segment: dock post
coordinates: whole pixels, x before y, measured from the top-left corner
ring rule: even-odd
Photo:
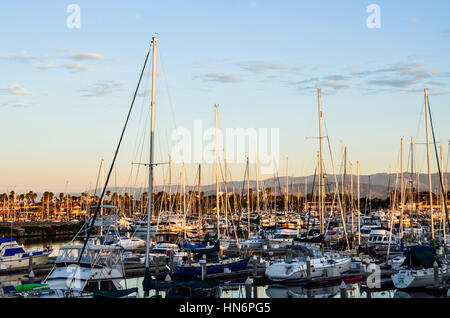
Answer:
[[[341,298],[347,298],[347,294],[346,285],[344,281],[343,280],[340,286],[339,285],[340,293]]]
[[[255,254],[253,257],[253,278],[256,278],[257,274],[257,258]]]
[[[33,267],[33,256],[31,255],[30,254],[29,259],[28,269],[31,271]]]
[[[253,282],[251,278],[249,277],[248,277],[245,282],[245,290],[246,298],[251,298],[251,286]]]
[[[436,260],[433,264],[434,274],[434,288],[438,289],[440,285],[439,276],[439,268],[437,263]]]
[[[207,255],[203,254],[202,259],[199,261],[201,265],[202,269],[202,280],[206,279],[207,275],[207,268],[206,264],[207,266],[206,256]]]
[[[157,279],[159,275],[159,272],[160,260],[158,256],[155,256],[155,275]]]
[[[31,272],[30,270],[28,277],[29,277],[29,282],[30,284],[34,283],[35,274],[34,273],[32,269],[31,268]]]
[[[199,262],[201,266],[201,276],[202,280],[204,280],[206,276],[206,260],[202,259]]]
[[[310,280],[311,280],[311,260],[309,255],[306,260],[307,270],[307,279]]]

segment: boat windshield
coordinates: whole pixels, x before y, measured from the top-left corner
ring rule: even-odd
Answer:
[[[88,246],[84,251],[80,263],[105,266],[109,267],[113,267],[121,261],[120,249],[114,248],[115,247],[101,248],[97,247],[93,248]],[[83,246],[66,246],[60,248],[59,253],[56,260],[56,263],[77,263]]]

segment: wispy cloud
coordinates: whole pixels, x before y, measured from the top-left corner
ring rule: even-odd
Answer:
[[[299,71],[305,68],[303,65],[290,65],[282,63],[275,61],[249,61],[245,62],[233,62],[243,70],[249,72],[258,73],[270,71]]]
[[[329,88],[332,90],[327,93],[335,93],[339,90],[349,88],[350,86],[348,83],[348,77],[341,75],[328,75],[321,77],[313,77],[298,81],[292,82],[290,84],[296,87],[297,91],[312,91],[320,87]]]
[[[370,80],[369,79],[368,84],[378,86],[385,86],[399,88],[409,88],[418,83],[420,81],[416,78],[405,78],[403,79],[382,79]]]
[[[19,63],[29,63],[33,62],[42,61],[43,58],[44,60],[44,57],[39,55],[33,55],[27,54],[29,53],[25,51],[21,53],[5,54],[0,54],[0,59],[2,60],[6,60]]]
[[[328,68],[327,67],[326,65],[315,65],[317,66],[313,66],[312,69],[312,70],[316,71],[320,71]]]
[[[74,63],[76,64],[70,64],[63,66],[66,68],[71,70],[82,71],[87,71],[94,70],[95,68],[91,66],[84,65],[79,63]]]
[[[36,106],[37,104],[36,102],[30,101],[26,101],[22,99],[16,99],[14,100],[0,104],[1,107],[9,107],[20,108],[32,106]]]
[[[49,63],[45,63],[47,64],[41,64],[37,66],[37,68],[45,70],[48,69],[58,68],[57,67],[55,64]]]
[[[110,60],[110,59],[106,57],[96,53],[80,52],[68,51],[69,54],[72,59],[79,61],[89,60],[106,61]]]
[[[418,62],[408,58],[407,60],[370,70],[359,71],[357,67],[353,66],[347,69],[350,78],[354,80],[362,80],[362,85],[364,86],[369,85],[365,88],[372,93],[374,93],[373,87],[377,87],[381,89],[398,89],[403,92],[408,93],[415,92],[413,91],[431,84],[432,87],[442,86],[443,83],[433,80],[439,78],[450,77],[446,74],[441,74],[439,70],[427,67],[424,63]]]
[[[99,81],[92,86],[92,87],[85,89],[80,90],[80,91],[84,97],[95,97],[110,96],[116,91],[125,88],[125,85],[122,83],[118,83],[114,81]]]
[[[16,99],[16,100],[8,102],[2,104],[2,107],[25,107],[27,105],[25,101],[21,99]]]
[[[24,87],[19,85],[12,85],[5,88],[0,88],[0,94],[17,95],[31,95],[32,93],[28,91],[29,90]]]
[[[235,75],[230,74],[214,73],[207,73],[209,74],[199,75],[194,75],[193,78],[196,79],[200,78],[204,80],[204,81],[208,81],[224,83],[235,83],[240,82],[243,80],[241,78]]]

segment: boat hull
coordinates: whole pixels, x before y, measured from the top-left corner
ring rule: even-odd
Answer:
[[[212,274],[223,273],[227,269],[232,272],[243,270],[247,268],[248,264],[250,258],[244,258],[246,259],[239,260],[234,262],[222,264],[209,264],[206,268],[207,276]],[[176,280],[194,280],[201,276],[201,266],[179,266],[175,267],[174,278]]]

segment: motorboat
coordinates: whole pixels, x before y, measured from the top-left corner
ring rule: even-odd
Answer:
[[[48,257],[51,252],[50,248],[40,249],[25,250],[24,247],[18,244],[15,238],[4,237],[6,238],[0,238],[0,270],[16,269],[21,268],[26,268],[30,266],[30,265],[34,266],[43,264],[47,264]]]
[[[311,266],[311,278],[323,277],[328,276],[328,272],[330,269],[334,269],[341,274],[349,271],[351,264],[351,258],[342,255],[338,253],[322,253],[318,247],[310,245],[312,246],[305,247],[310,250],[301,257],[293,258],[289,258],[278,260],[273,263],[266,269],[265,274],[270,281],[282,283],[290,283],[294,282],[305,281],[308,279],[307,266],[307,257],[309,257]]]

